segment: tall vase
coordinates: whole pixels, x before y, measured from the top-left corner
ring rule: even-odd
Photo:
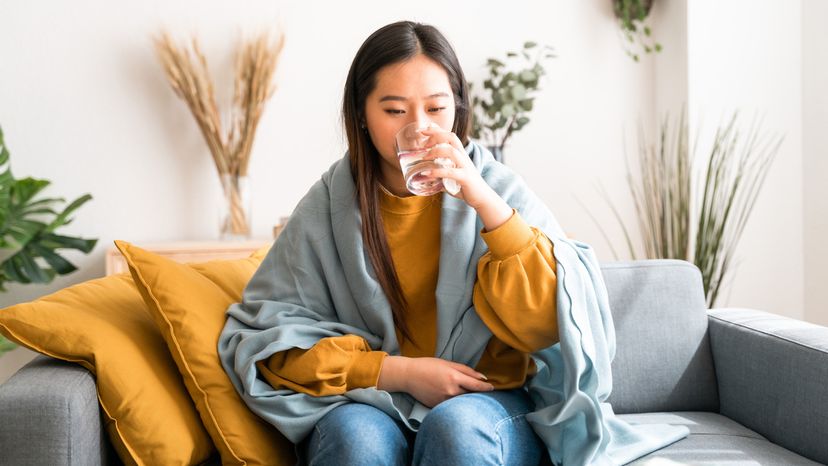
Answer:
[[[230,174],[221,174],[222,197],[219,212],[219,227],[221,240],[245,240],[250,239],[252,230],[251,225],[251,196],[248,176],[241,176]]]

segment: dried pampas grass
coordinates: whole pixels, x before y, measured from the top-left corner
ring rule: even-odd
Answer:
[[[247,176],[255,133],[266,103],[276,89],[272,79],[284,44],[284,35],[280,33],[274,41],[268,32],[261,33],[252,39],[243,41],[236,60],[235,89],[231,114],[231,127],[226,135],[222,129],[221,120],[206,59],[195,37],[190,39],[189,45],[178,45],[167,31],[162,31],[154,40],[155,50],[173,90],[187,105],[195,119],[204,137],[220,177],[224,191],[230,205],[230,214],[222,230],[230,232],[234,235],[250,236],[250,220],[245,213],[238,180]]]

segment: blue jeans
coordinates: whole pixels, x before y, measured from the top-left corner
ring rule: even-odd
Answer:
[[[335,408],[319,421],[312,432],[300,446],[310,466],[339,465],[453,465],[539,465],[546,448],[524,417],[532,408],[531,400],[523,389],[512,390],[464,394],[438,404],[424,419],[417,433],[412,432],[383,412],[369,405],[358,403],[350,403]]]

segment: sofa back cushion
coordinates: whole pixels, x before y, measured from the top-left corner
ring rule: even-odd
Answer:
[[[601,266],[607,289],[616,332],[616,354],[612,364],[613,390],[608,400],[616,413],[629,413],[671,411],[718,411],[718,394],[707,329],[708,319],[700,272],[692,263],[676,260],[645,260],[639,261],[605,263]]]

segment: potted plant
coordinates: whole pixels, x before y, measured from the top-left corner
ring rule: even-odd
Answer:
[[[85,239],[57,234],[56,230],[71,223],[70,214],[92,198],[89,194],[81,196],[60,211],[55,209],[66,200],[62,198],[38,198],[39,194],[51,183],[47,180],[30,178],[14,179],[9,166],[10,155],[4,141],[2,129],[0,127],[0,291],[6,291],[4,284],[8,282],[49,284],[58,275],[66,275],[78,269],[56,251],[60,249],[75,249],[88,254],[94,247],[98,239]],[[0,335],[0,355],[14,348],[13,344]]]
[[[681,115],[672,125],[667,118],[661,126],[658,142],[649,143],[640,138],[638,155],[639,173],[637,178],[628,167],[627,178],[633,200],[646,258],[673,258],[691,261],[700,268],[708,308],[713,308],[724,280],[728,277],[737,245],[774,158],[784,138],[766,135],[756,123],[745,133],[739,128],[737,112],[733,114],[728,123],[717,128],[708,156],[697,169],[693,167],[694,149],[689,143],[689,131],[685,115],[683,111]],[[631,257],[638,259],[628,228],[607,193],[601,192],[622,228]],[[593,218],[614,254],[618,257],[600,222]]]
[[[519,52],[507,52],[505,61],[490,57],[486,63],[489,73],[483,83],[481,92],[473,93],[473,114],[472,137],[479,140],[491,150],[497,160],[503,162],[503,148],[511,136],[529,123],[528,113],[533,109],[535,94],[538,90],[541,77],[546,74],[544,64],[546,60],[555,56],[550,46],[539,46],[536,42],[524,42],[523,49]]]
[[[613,0],[613,11],[618,21],[621,32],[627,44],[625,48],[627,55],[637,62],[641,60],[638,50],[643,50],[646,54],[662,51],[662,46],[653,39],[651,27],[645,23],[652,7],[653,0]]]

